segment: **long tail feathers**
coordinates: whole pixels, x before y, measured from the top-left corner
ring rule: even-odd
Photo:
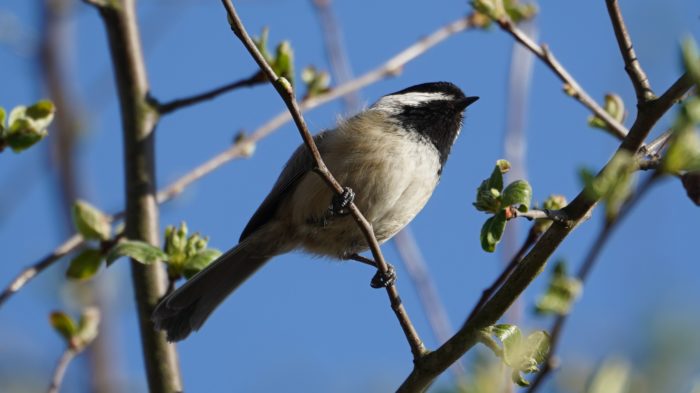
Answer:
[[[247,250],[251,249],[249,243],[245,241],[224,254],[206,268],[190,279],[186,283],[169,295],[158,304],[151,317],[155,324],[156,328],[167,331],[167,341],[179,341],[187,337],[191,332],[199,329],[218,305],[233,291],[271,258],[267,256],[257,256]]]

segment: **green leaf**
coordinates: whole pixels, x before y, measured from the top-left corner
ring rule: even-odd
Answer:
[[[47,128],[53,119],[55,110],[54,106],[50,101],[42,100],[29,107],[17,106],[10,112],[8,128],[3,131],[3,138],[6,144],[10,146],[15,152],[19,152],[30,147],[45,137],[48,133]]]
[[[288,80],[291,85],[294,86],[294,54],[291,45],[288,41],[283,41],[276,47],[275,58],[272,64],[272,67],[278,77],[282,77]]]
[[[66,272],[66,278],[78,280],[87,280],[96,274],[101,264],[103,257],[100,250],[92,249],[85,249],[72,259]]]
[[[206,267],[219,257],[222,254],[220,250],[208,248],[200,251],[191,257],[186,261],[184,265],[183,272],[184,277],[188,279],[190,278]]]
[[[616,216],[622,204],[630,194],[631,190],[633,174],[636,169],[636,164],[634,158],[629,152],[622,151],[617,153],[599,175],[591,178],[589,173],[582,172],[582,177],[586,183],[585,191],[587,196],[592,199],[601,199],[605,204],[606,218],[609,220]]]
[[[509,184],[503,192],[502,201],[502,206],[511,206],[518,205],[524,208],[526,212],[530,206],[532,195],[532,189],[529,183],[524,180],[518,180]]]
[[[108,253],[106,258],[107,266],[109,266],[121,257],[127,256],[143,264],[152,264],[160,260],[163,261],[167,261],[168,255],[158,248],[142,241],[126,240],[115,245]]]
[[[3,135],[2,137],[3,132],[6,127],[5,125],[6,123],[6,119],[7,115],[5,109],[2,107],[0,107],[0,139],[2,139]]]
[[[573,303],[580,295],[582,291],[582,283],[577,279],[568,275],[565,262],[560,259],[555,265],[553,271],[548,287],[544,295],[542,295],[536,304],[536,312],[540,314],[552,314],[563,315],[568,314]]]
[[[519,349],[522,343],[522,335],[520,330],[516,325],[506,324],[498,324],[493,326],[492,332],[503,344],[503,360],[505,364],[512,368],[515,368],[519,361]]]
[[[516,0],[504,0],[504,4],[505,10],[512,22],[517,23],[532,19],[537,13],[538,9],[536,5],[531,3],[527,4],[523,4]]]
[[[684,66],[691,79],[696,85],[700,87],[700,54],[696,43],[692,36],[687,36],[682,43],[682,57]]]
[[[477,193],[476,200],[473,204],[477,210],[493,213],[497,213],[501,208],[501,191],[503,191],[503,174],[507,172],[510,168],[510,163],[505,160],[498,160],[489,178],[484,180],[477,189]]]
[[[88,307],[83,312],[80,319],[75,337],[75,340],[79,350],[81,350],[91,343],[97,337],[99,330],[98,330],[101,318],[99,309],[95,307]]]
[[[590,383],[586,393],[622,393],[629,392],[628,388],[631,377],[631,367],[629,363],[623,360],[615,359],[608,359],[603,362]]]
[[[50,323],[56,332],[58,332],[68,343],[72,340],[78,330],[73,320],[66,313],[58,311],[53,311],[50,315],[49,319]]]
[[[72,215],[75,227],[82,236],[87,239],[100,240],[104,241],[109,239],[111,235],[111,226],[108,216],[98,209],[85,201],[79,200],[74,203],[72,210]]]
[[[612,93],[607,93],[604,98],[604,110],[614,119],[620,123],[622,123],[626,116],[626,112],[624,102],[619,95]],[[591,115],[588,120],[589,126],[596,128],[607,130],[609,127],[601,118],[596,115]]]
[[[171,226],[166,227],[165,234],[165,251],[168,256],[168,261],[170,265],[181,266],[188,257],[186,252],[188,228],[185,222],[182,222],[178,228]]]
[[[666,153],[662,159],[661,166],[661,172],[672,174],[680,174],[685,171],[695,171],[700,170],[700,137],[696,128],[700,121],[700,97],[694,96],[684,101],[682,105],[673,127],[673,132]]]
[[[486,220],[481,230],[480,238],[482,249],[488,252],[494,252],[496,245],[501,239],[505,229],[506,221],[505,211],[502,211]]]
[[[330,76],[327,72],[318,70],[312,66],[308,66],[302,70],[301,78],[306,87],[306,92],[304,98],[311,98],[329,91],[330,81]]]
[[[264,27],[259,38],[254,36],[252,39],[255,45],[265,59],[268,63],[272,63],[272,57],[267,47],[268,43],[269,31],[269,27]]]
[[[516,384],[521,387],[528,387],[530,384],[523,376],[519,370],[515,369],[513,369],[511,375],[511,380]]]
[[[531,373],[538,371],[537,365],[544,361],[549,351],[550,343],[549,335],[543,331],[536,331],[524,338],[520,330],[517,326],[508,324],[500,324],[492,326],[492,333],[503,343],[503,362],[509,367],[520,372]]]

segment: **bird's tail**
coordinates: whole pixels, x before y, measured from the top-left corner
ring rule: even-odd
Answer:
[[[253,244],[252,239],[248,238],[221,256],[200,272],[191,278],[183,285],[163,299],[156,307],[151,318],[154,322],[157,329],[166,330],[168,341],[178,341],[187,337],[191,332],[199,329],[218,305],[232,292],[268,261],[273,256],[269,253],[259,253],[260,249]]]

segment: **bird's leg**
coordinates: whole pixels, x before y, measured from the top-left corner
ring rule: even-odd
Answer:
[[[353,202],[355,195],[354,191],[348,187],[344,187],[343,194],[335,194],[332,200],[332,202],[328,209],[330,211],[331,215],[342,216],[348,215],[351,212],[346,208]]]
[[[387,287],[394,284],[396,280],[396,273],[395,269],[392,264],[387,263],[388,270],[385,274],[379,270],[377,263],[373,260],[369,258],[364,257],[358,254],[352,254],[346,257],[348,259],[360,262],[374,267],[378,269],[376,273],[373,277],[370,284],[372,288],[382,288]]]

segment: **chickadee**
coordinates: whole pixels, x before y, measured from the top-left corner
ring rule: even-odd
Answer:
[[[345,259],[368,249],[367,241],[352,218],[341,211],[350,198],[371,224],[379,244],[387,241],[411,221],[424,206],[434,191],[454,141],[460,132],[465,108],[479,97],[467,97],[456,85],[445,82],[436,82],[416,85],[383,97],[366,110],[338,124],[337,128],[320,133],[314,138],[324,162],[340,184],[348,187],[345,200],[338,201],[337,196],[314,171],[314,161],[304,144],[297,148],[285,166],[271,191],[254,214],[243,231],[238,244],[161,301],[152,315],[156,328],[166,330],[168,341],[179,341],[200,328],[217,306],[234,290],[273,257],[298,249],[322,256]],[[356,198],[349,190],[357,190]]]

